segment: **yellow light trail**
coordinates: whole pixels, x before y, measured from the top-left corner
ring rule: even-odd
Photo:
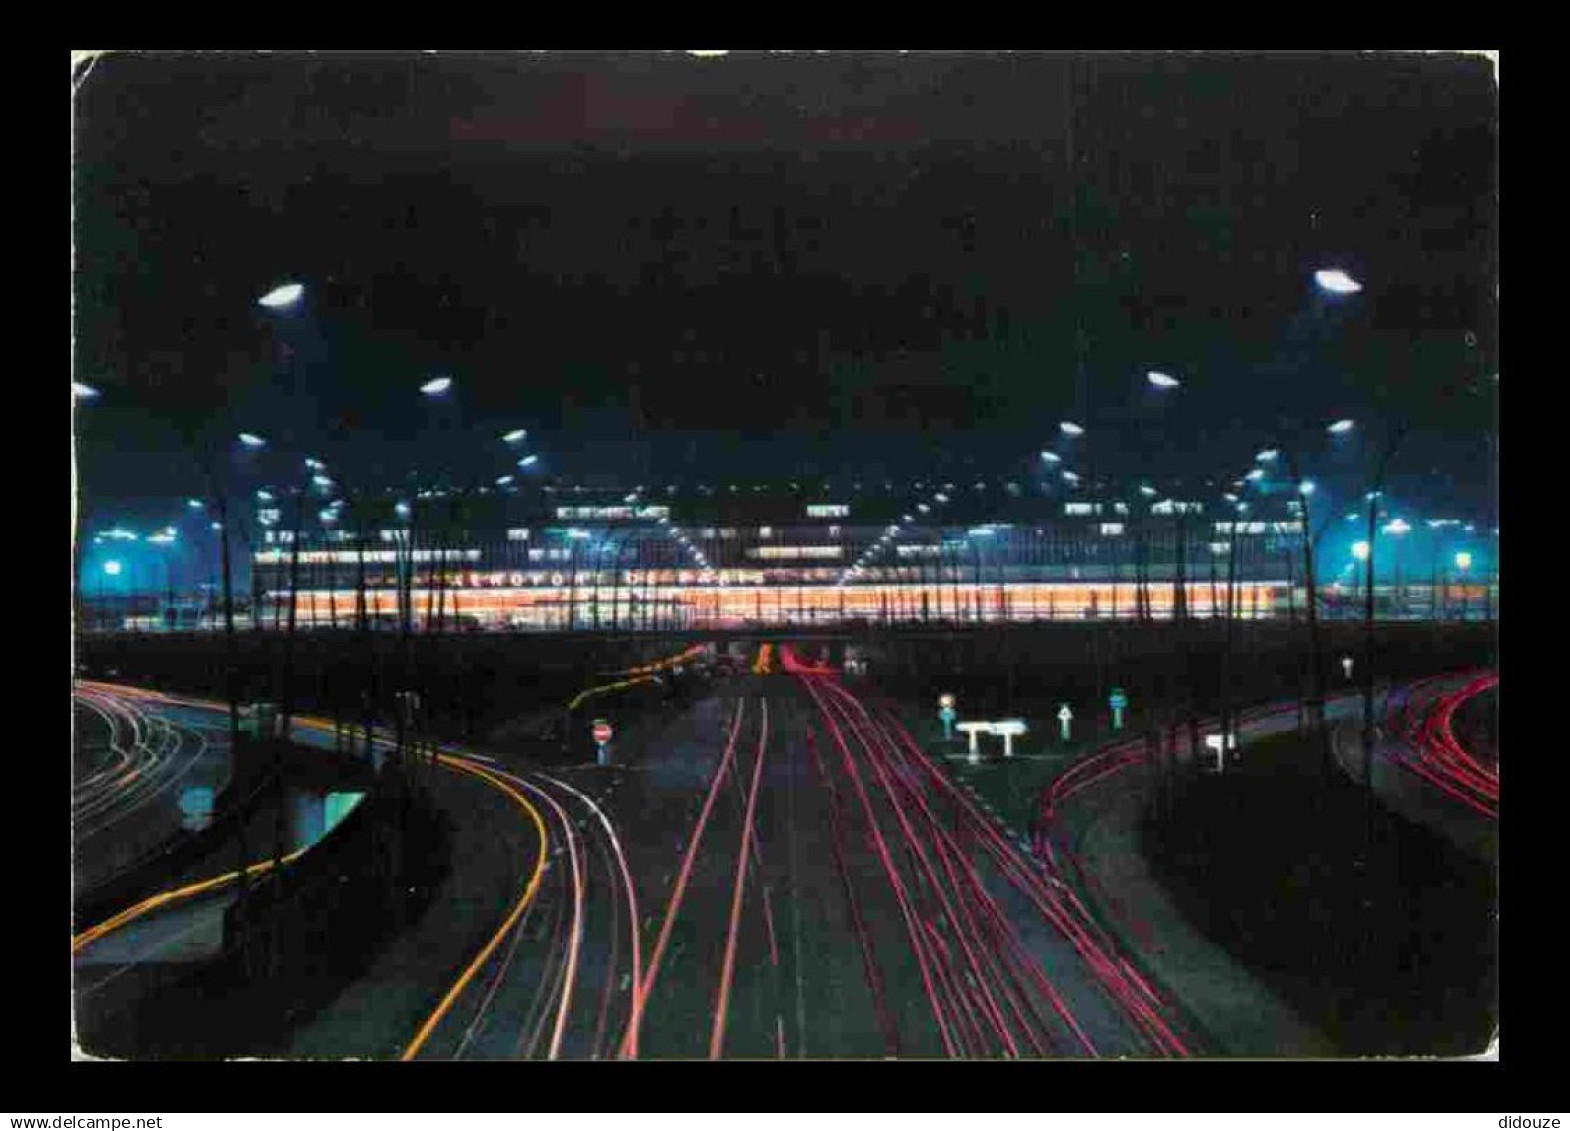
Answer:
[[[477,763],[458,756],[439,754],[436,760],[448,769],[477,777],[508,795],[529,815],[539,834],[539,853],[534,870],[520,899],[496,933],[470,964],[429,1016],[401,1055],[400,1060],[410,1060],[416,1055],[478,969],[495,949],[536,895],[548,856],[548,834],[540,813],[523,795]],[[237,870],[153,895],[73,937],[72,950],[73,954],[90,944],[159,908],[218,889],[238,879],[242,871]],[[326,720],[298,716],[295,723],[311,729],[327,730],[333,725]],[[248,876],[261,874],[274,866],[274,860],[268,859],[247,866],[243,872]],[[305,853],[310,845],[284,856],[281,863],[290,863]],[[384,747],[391,744],[379,736],[375,741]],[[186,701],[209,707],[213,704],[203,701]]]
[[[535,896],[542,878],[548,853],[548,835],[543,819],[538,811],[522,794],[478,764],[442,753],[437,760],[450,768],[481,778],[507,794],[526,811],[535,825],[539,836],[539,852],[535,868],[521,897],[502,925],[476,956],[425,1021],[398,1059],[404,1061],[412,1060],[428,1040],[431,1034],[479,969],[516,923]]]

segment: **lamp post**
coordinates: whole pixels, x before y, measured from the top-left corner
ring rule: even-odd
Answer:
[[[1468,594],[1466,584],[1466,575],[1472,564],[1472,555],[1466,551],[1460,551],[1455,555],[1454,562],[1461,579],[1461,619],[1464,625],[1467,617],[1468,603]]]

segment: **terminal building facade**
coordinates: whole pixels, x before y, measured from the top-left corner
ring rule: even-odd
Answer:
[[[1238,617],[1288,616],[1302,557],[1302,527],[1291,502],[1272,518],[1254,518],[1217,499],[1056,497],[996,489],[996,484],[923,483],[904,491],[828,493],[759,485],[620,490],[551,486],[515,494],[498,490],[460,496],[430,491],[399,499],[391,493],[325,508],[291,530],[295,506],[261,508],[252,563],[253,606],[261,626],[286,623],[289,592],[297,593],[296,622],[309,625],[396,624],[406,615],[416,627],[548,630],[655,630],[882,622],[985,622],[1047,620],[1222,615],[1232,570]]]

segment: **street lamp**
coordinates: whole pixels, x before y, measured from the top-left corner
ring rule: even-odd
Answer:
[[[1351,431],[1355,426],[1355,422],[1351,419],[1341,419],[1327,426],[1327,431],[1334,435],[1343,435]]]
[[[238,439],[245,448],[253,450],[259,449],[266,446],[267,441],[263,438],[255,434],[247,432],[242,432],[238,434]]]
[[[1315,284],[1323,291],[1336,295],[1346,295],[1358,293],[1363,289],[1362,285],[1342,269],[1333,268],[1317,270],[1314,275]]]
[[[79,382],[73,382],[72,387],[74,400],[89,400],[97,398],[100,394],[96,388]]]
[[[527,437],[527,430],[519,428],[508,432],[501,437],[505,443],[514,444],[521,442]]]
[[[275,310],[281,310],[290,308],[299,301],[303,294],[303,285],[296,283],[289,283],[278,286],[257,300],[258,305]]]
[[[1150,371],[1146,374],[1148,383],[1157,388],[1164,389],[1177,388],[1181,383],[1178,379],[1165,373],[1154,371]]]
[[[429,397],[438,397],[449,391],[452,385],[452,377],[440,376],[423,383],[420,387],[420,392]]]
[[[1082,435],[1084,431],[1083,427],[1076,423],[1071,421],[1061,421],[1059,427],[1061,433],[1068,436],[1075,437]]]

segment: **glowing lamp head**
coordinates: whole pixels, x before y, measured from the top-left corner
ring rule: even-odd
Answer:
[[[1255,458],[1257,462],[1272,462],[1278,457],[1279,453],[1277,449],[1265,449],[1256,454]]]
[[[1303,480],[1298,487],[1298,492],[1305,497],[1311,495],[1317,489],[1313,480]]]
[[[1472,562],[1472,555],[1468,552],[1462,551],[1455,554],[1455,564],[1459,570],[1464,571],[1470,569]]]
[[[1078,424],[1071,421],[1062,421],[1059,426],[1061,433],[1067,436],[1076,437],[1082,435],[1085,430]]]
[[[258,435],[247,432],[243,432],[239,434],[238,438],[242,445],[249,449],[258,449],[266,445],[266,440]]]
[[[269,309],[277,310],[286,309],[299,301],[303,294],[303,286],[297,283],[291,283],[282,285],[270,291],[257,300],[259,305]]]
[[[501,437],[505,443],[514,444],[523,441],[527,436],[527,430],[519,428],[508,432]]]
[[[1162,389],[1168,389],[1177,387],[1181,384],[1178,379],[1168,374],[1156,371],[1150,371],[1146,373],[1148,383],[1154,387]]]
[[[1360,561],[1366,561],[1370,552],[1369,542],[1360,540],[1356,542],[1352,545],[1351,550],[1353,557]]]
[[[117,576],[121,574],[123,566],[120,561],[112,559],[104,562],[103,567],[103,572],[109,576]]]
[[[523,468],[534,466],[538,460],[538,454],[531,454],[519,460],[517,466]]]
[[[452,385],[452,378],[445,376],[440,376],[430,380],[420,386],[421,393],[430,397],[440,396],[449,391]]]
[[[1041,456],[1042,460],[1050,464],[1057,464],[1061,462],[1061,457],[1055,453],[1048,451],[1042,451]]]
[[[78,400],[88,400],[93,399],[99,396],[99,391],[91,386],[78,382],[73,382],[72,386],[73,392],[73,399]]]
[[[1362,290],[1362,285],[1343,270],[1334,268],[1317,270],[1314,275],[1316,285],[1322,290],[1331,294],[1342,295],[1354,294]]]
[[[1355,422],[1350,419],[1341,419],[1331,424],[1327,427],[1327,431],[1334,435],[1343,435],[1352,431],[1355,426]]]

